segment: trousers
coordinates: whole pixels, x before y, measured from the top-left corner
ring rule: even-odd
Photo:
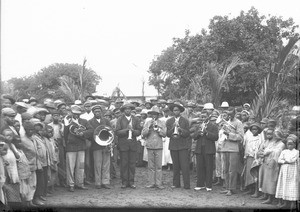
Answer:
[[[36,170],[36,189],[34,194],[34,198],[37,198],[44,195],[45,183],[44,173],[43,169],[40,169]]]
[[[203,187],[212,188],[213,169],[214,157],[213,159],[214,155],[212,154],[196,154],[197,166],[197,187]]]
[[[239,161],[240,157],[238,152],[224,152],[224,169],[225,185],[227,190],[235,190],[237,187],[237,183],[238,169]]]
[[[134,180],[136,163],[136,151],[132,151],[131,150],[127,151],[120,151],[121,172],[122,185],[130,185],[134,184]]]
[[[171,150],[171,156],[173,163],[173,185],[177,187],[180,187],[180,171],[181,171],[183,178],[184,188],[190,188],[190,178],[189,159],[189,151],[186,149],[182,149],[184,150]]]
[[[73,187],[75,185],[82,187],[84,182],[84,168],[85,162],[84,164],[85,155],[85,151],[80,151],[76,152],[67,152],[66,155],[66,165],[67,171],[66,169],[67,179],[67,184],[71,187]]]
[[[148,151],[148,169],[149,179],[150,185],[162,185],[162,149],[147,149]]]
[[[94,162],[95,184],[95,185],[108,184],[110,183],[110,153],[106,148],[104,149],[96,150],[93,152]]]

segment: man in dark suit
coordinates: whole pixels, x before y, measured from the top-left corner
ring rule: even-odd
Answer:
[[[135,107],[131,104],[124,104],[120,109],[123,113],[118,119],[116,125],[116,133],[118,137],[118,148],[120,152],[121,172],[122,185],[121,188],[129,187],[133,189],[137,187],[134,184],[134,179],[136,162],[137,142],[136,137],[141,134],[141,128],[139,119],[132,115],[131,116],[131,111]]]
[[[87,189],[84,185],[84,170],[85,160],[86,140],[88,137],[88,124],[87,120],[79,118],[81,113],[81,108],[77,105],[72,105],[71,108],[72,116],[69,116],[64,119],[65,125],[64,131],[64,135],[66,142],[66,163],[67,171],[66,169],[67,179],[67,183],[70,188],[69,189],[70,192],[74,192],[74,186],[77,186],[78,189],[82,189],[86,190]]]
[[[94,115],[92,119],[88,121],[89,124],[92,128],[88,130],[90,140],[92,141],[91,148],[93,150],[94,166],[95,180],[95,184],[97,189],[103,188],[110,189],[109,185],[110,183],[110,151],[108,146],[101,146],[97,143],[96,142],[94,138],[94,132],[98,126],[104,126],[111,127],[109,120],[103,117],[103,111],[101,106],[100,105],[96,105],[92,107],[92,111]]]
[[[200,116],[200,122],[195,132],[192,136],[196,141],[196,147],[195,149],[197,169],[197,186],[193,189],[197,191],[206,188],[207,192],[212,190],[212,184],[214,161],[214,155],[216,152],[215,141],[218,140],[218,130],[217,126],[209,121],[207,112],[203,111]]]
[[[191,139],[189,129],[189,121],[185,118],[180,115],[184,111],[184,107],[180,103],[176,102],[169,105],[170,110],[174,113],[174,117],[168,119],[166,123],[167,131],[167,136],[170,137],[169,150],[170,150],[173,163],[173,184],[172,188],[180,188],[180,170],[183,176],[184,186],[185,189],[190,189],[190,184],[189,161],[189,150],[191,147]]]

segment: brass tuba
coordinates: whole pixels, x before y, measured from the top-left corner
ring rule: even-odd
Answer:
[[[70,133],[74,135],[79,136],[80,133],[83,132],[87,130],[85,126],[81,125],[78,121],[78,120],[75,121],[73,120],[70,121],[69,129]]]
[[[112,157],[113,155],[113,144],[114,136],[115,138],[114,132],[112,128],[108,126],[100,125],[94,131],[94,139],[97,144],[101,146],[104,146],[109,148],[111,155]]]

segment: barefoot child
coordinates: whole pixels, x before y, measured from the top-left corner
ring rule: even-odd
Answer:
[[[299,171],[300,173],[299,166],[299,150],[295,150],[297,140],[297,136],[290,134],[287,139],[287,149],[282,151],[278,160],[278,162],[281,166],[276,190],[276,198],[279,198],[283,200],[283,204],[280,200],[278,205],[281,209],[287,207],[289,202],[291,203],[291,208],[295,208],[295,201],[299,200]]]
[[[255,178],[250,174],[250,170],[253,162],[255,158],[255,155],[258,150],[258,149],[261,144],[261,136],[258,134],[261,132],[261,128],[259,124],[258,123],[254,123],[250,126],[250,130],[252,134],[251,136],[246,137],[244,142],[245,154],[244,158],[245,160],[245,170],[244,177],[245,187],[249,190],[245,193],[249,194],[253,194],[254,192],[258,192],[258,188],[256,191],[256,186],[257,182],[255,182]]]

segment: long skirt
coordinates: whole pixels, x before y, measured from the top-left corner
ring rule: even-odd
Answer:
[[[161,160],[163,160],[163,164],[167,165],[168,164],[173,164],[170,151],[169,148],[169,146],[170,138],[166,137],[164,138],[162,139],[164,139],[163,146],[163,157],[162,155],[163,159]]]
[[[20,184],[18,183],[12,183],[10,184],[4,184],[3,189],[4,194],[5,192],[5,198],[6,196],[7,203],[14,203],[21,202],[20,189]]]
[[[244,174],[245,186],[248,186],[255,183],[255,178],[250,174],[250,170],[253,162],[254,160],[254,158],[249,156],[247,156],[246,161],[246,165]]]
[[[293,164],[285,164],[281,165],[277,186],[276,193],[276,198],[282,198],[283,200],[294,201],[299,200],[299,173],[300,171],[297,162]]]
[[[264,162],[261,166],[259,172],[259,190],[263,192],[271,195],[275,195],[276,190],[277,182],[279,171],[279,167],[277,163],[277,162],[274,161],[273,163],[267,164]]]

